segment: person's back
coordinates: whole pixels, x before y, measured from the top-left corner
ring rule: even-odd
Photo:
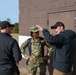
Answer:
[[[0,75],[14,75],[14,73],[18,71],[18,67],[17,67],[16,63],[20,61],[22,56],[21,55],[20,49],[16,40],[9,35],[11,34],[9,34],[11,31],[12,30],[11,27],[7,27],[9,26],[10,26],[9,22],[5,21],[3,21],[2,23],[1,21],[0,28],[1,26],[0,40]],[[8,33],[7,34],[7,32],[8,32]],[[8,25],[8,26],[7,26],[7,25]]]

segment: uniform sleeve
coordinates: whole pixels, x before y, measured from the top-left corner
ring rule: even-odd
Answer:
[[[45,45],[46,45],[48,50],[47,53],[48,56],[52,56],[51,55],[54,50],[54,45],[52,45],[45,40]]]
[[[15,40],[12,45],[12,49],[14,60],[15,58],[16,63],[20,61],[22,57],[20,49],[18,44],[16,40]]]
[[[54,49],[54,45],[50,45],[50,47],[48,49],[47,55],[50,56],[51,56],[52,52],[53,54]]]
[[[26,58],[27,54],[25,50],[26,49],[28,45],[28,41],[27,40],[25,41],[21,44],[20,50],[21,48],[21,52]]]

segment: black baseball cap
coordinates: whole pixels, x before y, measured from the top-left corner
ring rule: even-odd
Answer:
[[[54,29],[58,27],[58,26],[62,26],[65,27],[63,23],[61,22],[56,22],[56,24],[50,27],[52,28],[50,29]]]
[[[7,27],[14,27],[14,24],[11,24],[7,21],[1,21],[0,24],[0,28],[3,29]]]

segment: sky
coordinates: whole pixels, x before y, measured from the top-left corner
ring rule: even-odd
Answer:
[[[11,21],[11,23],[14,23],[19,22],[19,0],[0,0],[0,21],[8,20],[7,19],[8,17]]]

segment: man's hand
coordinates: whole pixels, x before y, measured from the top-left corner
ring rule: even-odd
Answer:
[[[36,25],[36,27],[37,27],[39,31],[43,31],[43,29],[40,25]]]

